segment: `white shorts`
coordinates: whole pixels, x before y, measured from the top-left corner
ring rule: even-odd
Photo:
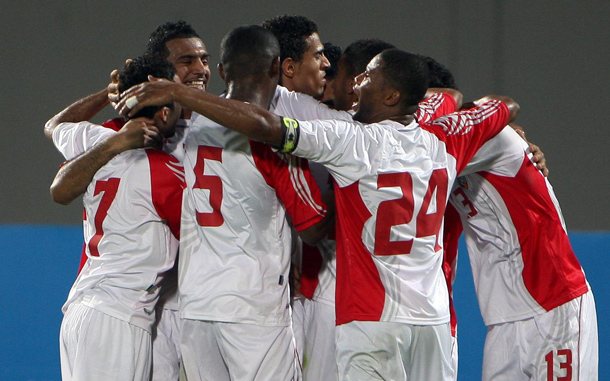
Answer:
[[[156,322],[153,328],[152,345],[153,358],[152,367],[152,381],[178,381],[180,377],[181,356],[180,349],[180,321],[179,312],[176,310],[160,308],[156,308]]]
[[[335,307],[329,305],[306,299],[304,303],[304,309],[305,317],[304,321],[305,341],[303,360],[303,377],[304,381],[309,381],[322,380],[329,381],[338,380],[338,373],[336,359],[335,332]]]
[[[62,381],[82,381],[150,380],[152,363],[151,334],[145,330],[120,319],[112,317],[75,301],[69,306],[62,321],[60,332],[60,353]]]
[[[457,380],[458,370],[459,357],[458,354],[458,344],[457,331],[455,335],[456,336],[451,335],[451,370],[453,374],[453,376],[452,380]]]
[[[182,319],[181,336],[181,343],[182,359],[186,377],[189,381],[206,380],[222,381],[227,380],[300,380],[300,375],[295,348],[293,332],[291,327],[272,327],[244,324],[202,321],[186,319]]]
[[[428,380],[432,381],[441,380],[452,380],[453,376],[451,368],[451,336],[449,323],[438,325],[423,326],[400,323],[357,321],[353,321],[336,327],[337,362],[340,380]]]
[[[539,380],[544,381],[552,379],[579,380],[598,380],[598,337],[596,311],[593,295],[590,291],[584,295],[541,315],[520,321],[489,326],[484,349],[483,372],[483,380]]]

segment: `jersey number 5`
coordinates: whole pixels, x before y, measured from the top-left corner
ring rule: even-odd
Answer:
[[[388,187],[401,187],[403,197],[398,199],[384,201],[379,204],[375,232],[375,255],[387,255],[410,254],[413,243],[413,239],[394,241],[390,240],[392,226],[405,225],[411,222],[414,212],[413,181],[411,175],[406,173],[392,173],[379,175],[377,189]],[[438,241],[438,234],[446,205],[448,186],[448,177],[446,169],[438,169],[433,172],[416,221],[416,237],[435,236],[435,250],[441,250]],[[433,196],[435,196],[436,212],[428,214],[428,210]]]
[[[119,186],[120,180],[119,178],[110,178],[105,181],[97,181],[95,185],[94,196],[96,196],[102,192],[103,192],[99,205],[94,218],[95,233],[89,242],[89,251],[92,256],[99,257],[98,245],[104,233],[102,224],[115,197]]]
[[[197,221],[200,226],[209,227],[217,227],[223,225],[224,219],[221,213],[221,208],[223,197],[223,186],[222,181],[218,176],[212,175],[204,175],[205,163],[206,160],[212,160],[222,162],[222,148],[202,145],[198,147],[197,156],[197,163],[194,168],[196,180],[193,189],[205,189],[209,190],[209,201],[212,211],[205,213],[196,212]]]

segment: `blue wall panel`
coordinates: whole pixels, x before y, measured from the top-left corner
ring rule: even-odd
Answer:
[[[82,229],[78,227],[32,226],[6,226],[0,226],[0,254],[5,265],[0,270],[0,285],[2,290],[4,311],[0,315],[0,380],[60,380],[58,335],[62,315],[60,309],[76,276],[82,245]],[[462,241],[454,294],[459,322],[459,348],[460,364],[459,374],[461,380],[479,380],[485,331],[474,293],[467,255]],[[610,245],[610,233],[570,233],[572,244],[586,272],[596,298],[599,326],[600,348],[600,363],[610,353],[608,316],[610,312],[610,284],[605,275],[608,249]],[[600,379],[610,379],[610,371],[600,367]]]

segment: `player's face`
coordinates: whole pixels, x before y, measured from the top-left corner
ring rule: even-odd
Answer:
[[[354,77],[348,75],[348,70],[347,70],[344,57],[342,56],[339,61],[337,67],[337,73],[336,77],[332,83],[334,99],[334,108],[338,110],[347,111],[351,110],[354,103],[357,99],[354,94],[353,89]]]
[[[353,90],[358,98],[358,102],[354,107],[355,113],[352,119],[365,123],[371,123],[378,122],[380,107],[383,103],[383,98],[385,87],[385,83],[382,71],[383,61],[379,55],[371,60],[365,71],[356,77],[356,85]]]
[[[316,98],[321,98],[323,94],[326,81],[325,78],[325,70],[330,68],[330,64],[324,53],[324,47],[321,42],[318,34],[314,33],[306,39],[307,44],[307,48],[303,55],[302,60],[296,63],[295,73],[293,79],[293,84],[294,88],[291,90],[307,94]]]
[[[168,108],[164,108],[167,113],[166,119],[159,120],[156,124],[158,128],[160,133],[166,138],[172,137],[175,133],[177,122],[180,117],[182,112],[182,105],[174,101],[174,105],[173,109]],[[176,74],[174,77],[174,82],[181,83],[179,76]]]
[[[209,55],[206,48],[201,39],[194,37],[189,38],[178,38],[166,42],[166,46],[169,51],[168,61],[172,63],[176,69],[180,82],[190,87],[205,91],[209,82],[210,76],[209,59]]]

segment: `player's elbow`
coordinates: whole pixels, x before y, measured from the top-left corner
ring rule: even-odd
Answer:
[[[57,125],[57,124],[54,117],[45,123],[44,128],[44,133],[47,138],[52,141],[52,135],[54,130]]]
[[[73,197],[62,190],[60,186],[58,186],[57,182],[54,181],[52,185],[50,187],[50,194],[54,202],[55,202],[62,205],[69,205],[74,199],[74,197]]]

